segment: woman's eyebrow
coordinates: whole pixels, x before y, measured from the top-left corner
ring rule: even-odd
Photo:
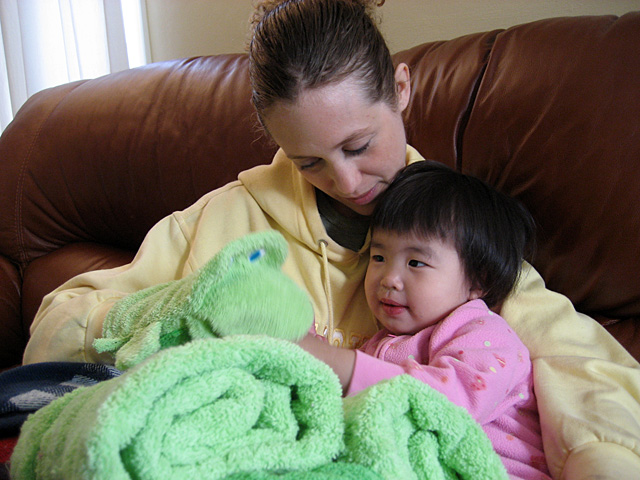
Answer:
[[[360,129],[353,132],[341,142],[336,146],[339,147],[349,143],[355,140],[357,140],[369,134],[369,127],[365,127]]]

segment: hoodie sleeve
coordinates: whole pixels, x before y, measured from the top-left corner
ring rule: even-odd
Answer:
[[[596,479],[609,480],[638,477],[640,469],[640,367],[630,354],[596,321],[577,312],[567,297],[548,290],[538,272],[525,261],[517,288],[502,307],[501,314],[528,347],[533,364],[534,384],[541,423],[545,455],[553,478],[572,480]]]
[[[112,269],[90,271],[72,278],[45,297],[31,327],[31,335],[23,359],[24,364],[51,361],[64,361],[113,363],[111,356],[97,353],[93,347],[93,340],[101,337],[104,318],[115,303],[126,295],[150,286],[182,278],[199,268],[227,243],[251,232],[271,228],[268,218],[239,182],[233,182],[208,194],[182,212],[177,212],[162,219],[149,231],[131,264]]]

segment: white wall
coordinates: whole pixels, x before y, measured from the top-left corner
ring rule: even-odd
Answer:
[[[640,10],[640,0],[388,0],[380,9],[381,28],[393,53],[427,41],[451,39],[465,34],[506,27],[548,17],[611,14],[620,15],[633,10]],[[193,56],[244,51],[249,19],[254,0],[146,0],[146,4],[151,56],[152,62]]]

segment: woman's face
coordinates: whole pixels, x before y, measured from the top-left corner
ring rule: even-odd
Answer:
[[[353,80],[348,78],[337,84],[303,91],[295,102],[278,102],[268,109],[263,117],[264,125],[274,140],[294,163],[307,181],[349,209],[363,215],[371,215],[377,198],[386,188],[406,162],[406,138],[401,114],[408,102],[410,92],[408,67],[402,63],[396,70],[396,80],[398,92],[398,107],[394,109],[383,101],[371,103],[364,95],[360,86]]]

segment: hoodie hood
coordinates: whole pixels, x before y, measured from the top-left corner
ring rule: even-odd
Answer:
[[[280,148],[276,154],[271,165],[261,165],[241,173],[238,178],[262,209],[267,214],[285,231],[312,251],[321,254],[321,243],[325,242],[329,261],[339,263],[352,261],[369,248],[369,237],[359,252],[355,252],[339,245],[327,235],[317,207],[315,189],[300,173],[294,164]],[[424,159],[413,147],[407,146],[407,164]]]
[[[311,250],[320,253],[319,243],[323,240],[330,244],[329,239],[323,226],[317,207],[314,187],[304,179],[290,159],[286,156],[282,150],[278,150],[271,165],[261,165],[241,173],[238,178],[266,214],[273,218],[280,228]],[[341,258],[330,258],[339,261],[348,253],[340,251],[340,247],[336,243],[336,252],[332,253],[332,257],[336,255]]]

